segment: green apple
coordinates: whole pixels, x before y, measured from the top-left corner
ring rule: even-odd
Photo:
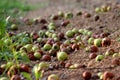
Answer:
[[[45,69],[49,67],[49,64],[45,62],[40,62],[38,66],[40,70],[41,69]]]
[[[66,40],[65,39],[64,44],[68,45],[72,43],[71,42],[70,40]]]
[[[77,69],[79,66],[79,64],[74,64],[70,66],[69,69]]]
[[[60,17],[64,17],[64,13],[61,11],[59,11],[58,14]]]
[[[99,55],[96,57],[96,61],[100,61],[105,57],[103,55]]]
[[[38,42],[42,42],[42,38],[38,38],[37,41]]]
[[[119,53],[115,53],[111,56],[113,57],[116,58],[114,57],[119,57]]]
[[[73,27],[72,31],[75,35],[76,34],[78,33],[78,29],[74,28]]]
[[[91,45],[94,43],[94,38],[89,38],[88,40],[88,44],[92,44]]]
[[[96,13],[101,12],[101,8],[97,7],[96,9],[95,7],[95,12],[98,12]]]
[[[38,34],[40,37],[44,37],[45,35],[45,31],[41,30],[38,32]]]
[[[84,29],[79,29],[78,33],[79,32],[81,34],[85,33],[84,32]]]
[[[48,28],[50,30],[54,30],[56,28],[54,23],[49,23]]]
[[[37,45],[36,46],[35,44],[32,48],[33,53],[34,52],[40,49],[39,48]]]
[[[102,80],[103,78],[103,72],[100,72],[97,74],[100,79]]]
[[[0,80],[10,80],[6,77],[0,77]]]
[[[49,75],[47,80],[60,80],[58,76],[59,75],[54,74],[50,74],[52,75]]]
[[[12,24],[10,28],[12,30],[17,30],[18,28],[19,27],[15,24]]]
[[[89,36],[93,35],[92,34],[92,31],[88,31],[87,34]]]
[[[6,64],[1,64],[0,68],[6,69],[4,68],[6,68]]]
[[[34,57],[38,59],[42,58],[41,57],[41,53],[40,53],[36,51],[34,54]]]
[[[84,28],[83,34],[86,35],[87,35],[89,31],[85,29]]]
[[[99,39],[94,39],[94,45],[98,47],[100,47],[102,44],[102,39],[98,38]]]
[[[23,47],[26,48],[28,52],[30,52],[33,46],[32,44],[28,44]]]
[[[74,36],[74,32],[73,32],[70,30],[69,29],[66,33],[66,36],[71,38],[72,37]]]
[[[52,35],[52,39],[53,38],[57,37],[57,34],[53,33]]]
[[[73,17],[73,13],[69,12],[65,14],[65,18],[68,19]]]
[[[57,59],[61,61],[63,61],[67,59],[68,58],[68,54],[65,52],[58,52],[57,55]]]
[[[76,36],[76,40],[79,41],[81,41],[81,37],[80,36]]]
[[[57,51],[58,50],[60,49],[59,45],[55,44],[53,44],[52,49],[53,50]]]
[[[46,51],[48,51],[53,47],[49,44],[45,44],[43,47],[43,49]]]
[[[54,41],[59,41],[59,39],[60,38],[56,37],[52,39],[54,39]]]
[[[109,49],[105,52],[105,56],[109,56],[114,54],[115,53],[114,49]]]

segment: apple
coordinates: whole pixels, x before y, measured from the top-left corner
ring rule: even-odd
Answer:
[[[43,49],[46,51],[48,51],[53,47],[49,44],[45,44],[43,47]]]
[[[102,46],[102,39],[98,38],[99,39],[94,39],[94,45],[98,47]]]
[[[49,75],[47,80],[60,80],[58,76],[59,75],[54,74],[50,74],[52,75]]]
[[[69,29],[66,33],[66,36],[70,38],[74,36],[74,32],[70,30]]]
[[[68,54],[65,52],[58,52],[57,55],[57,59],[61,61],[63,61],[67,59],[68,58]]]
[[[34,54],[34,57],[38,59],[42,58],[41,57],[41,53],[40,53],[36,51]]]

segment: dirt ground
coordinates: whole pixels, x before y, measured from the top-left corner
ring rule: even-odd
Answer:
[[[84,10],[82,9],[89,11],[93,11],[95,7],[98,7],[104,4],[108,4],[110,3],[114,4],[120,1],[118,0],[96,0],[98,1],[94,0],[28,0],[27,3],[30,4],[40,5],[42,6],[38,9],[33,11],[30,11],[26,16],[26,17],[33,18],[41,16],[49,16],[49,15],[57,13],[59,11],[65,11],[63,12],[71,11],[76,12],[78,10],[82,10],[80,9]]]
[[[60,28],[58,28],[56,32],[65,32],[69,29],[71,29],[74,27],[78,29],[83,28],[90,29],[94,32],[95,32],[99,33],[108,31],[110,33],[109,37],[113,39],[118,38],[118,37],[120,34],[120,3],[119,5],[120,0],[28,0],[27,3],[30,4],[36,5],[40,5],[42,6],[38,9],[33,11],[29,11],[26,15],[25,18],[33,18],[40,17],[50,20],[48,19],[51,14],[55,14],[59,11],[68,12],[73,12],[74,16],[73,18],[69,19],[69,20],[71,23],[70,27]],[[99,62],[97,62],[93,59],[94,60],[91,60],[87,57],[89,56],[85,51],[84,49],[80,49],[80,50],[70,54],[69,59],[65,62],[77,63],[83,65],[83,63],[86,67],[81,68],[77,69],[69,69],[63,68],[51,70],[45,72],[45,76],[47,76],[52,73],[57,74],[60,76],[61,80],[83,80],[82,77],[82,73],[87,70],[88,71],[92,72],[92,74],[93,76],[97,74],[99,72],[110,71],[114,73],[115,75],[116,76],[112,79],[110,80],[120,80],[120,66],[114,67],[116,66],[110,66],[112,65],[111,62],[113,58],[111,57],[106,57],[103,61]],[[107,49],[112,48],[117,52],[120,52],[120,43],[116,42],[118,41],[113,40],[111,46],[98,49],[101,51],[96,54],[104,54]],[[34,31],[38,31],[41,29],[40,25],[34,25],[30,26],[26,25],[22,27],[19,27],[19,29],[17,32],[27,31],[30,32]],[[105,4],[113,6],[111,7],[113,8],[109,11],[104,13],[95,13],[95,7],[99,7],[102,5],[107,5]],[[86,18],[82,15],[83,16],[75,16],[76,12],[80,10],[84,11],[82,12],[87,12],[91,14],[91,16],[90,18]],[[94,20],[94,16],[97,14],[101,18],[97,21]],[[100,79],[94,78],[90,79],[93,80],[98,80]],[[58,23],[62,21],[60,21],[55,21],[55,23]],[[58,63],[56,60],[55,63]],[[51,62],[50,62],[50,63],[54,64]]]
[[[114,5],[118,4],[120,1],[118,0],[97,0],[99,1],[93,0],[70,0],[72,1],[68,0],[28,0],[30,1],[26,1],[26,3],[36,5],[40,5],[40,8],[36,9],[37,10],[29,11],[25,16],[25,18],[36,18],[40,17],[43,18],[47,18],[51,15],[53,14],[57,14],[59,11],[68,12],[73,12],[73,14],[76,14],[77,11],[84,10],[82,11],[92,13],[92,17],[89,19],[87,19],[76,16],[70,20],[72,24],[73,23],[75,23],[71,26],[75,26],[79,28],[80,27],[84,27],[88,28],[92,27],[94,30],[103,31],[102,29],[106,30],[108,29],[111,33],[112,31],[112,34],[111,36],[115,38],[115,37],[119,36],[119,17],[118,19],[119,13],[119,9],[113,9],[113,10],[109,12],[97,14],[100,16],[100,20],[96,22],[94,21],[93,20],[95,14],[94,9],[95,11],[95,7],[100,7],[101,5],[105,5],[105,4],[114,6],[115,7]],[[34,27],[31,27],[29,31],[35,31],[39,30],[38,27],[39,29],[38,25]],[[22,30],[27,30],[28,28],[29,27],[24,27],[24,29],[22,28],[18,29],[21,31]],[[101,30],[98,28],[102,26],[103,27]],[[114,33],[115,31],[115,34],[113,34]]]

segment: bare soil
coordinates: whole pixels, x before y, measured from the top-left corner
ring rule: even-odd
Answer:
[[[93,0],[89,0],[91,1],[85,0],[70,0],[72,1],[66,0],[61,1],[63,0],[58,1],[60,0],[30,0],[26,2],[29,4],[38,5],[40,5],[40,8],[36,9],[38,10],[29,11],[24,18],[39,18],[39,17],[43,18],[48,19],[50,15],[55,14],[59,13],[58,12],[58,11],[69,12],[73,12],[73,14],[76,14],[78,11],[83,10],[83,12],[87,12],[92,14],[92,17],[88,19],[89,18],[85,18],[81,16],[80,17],[76,16],[73,17],[75,18],[70,19],[72,25],[70,26],[73,26],[77,28],[77,27],[80,28],[80,27],[83,28],[83,27],[90,28],[90,27],[94,29],[96,32],[96,30],[101,31],[106,30],[110,30],[110,33],[112,30],[112,36],[115,37],[119,36],[119,11],[120,11],[118,6],[120,5],[118,3],[120,2],[119,0],[97,0],[99,1]],[[96,14],[100,16],[100,20],[96,22],[95,20],[94,22],[94,16],[96,13],[94,11],[96,7],[99,7],[103,5],[109,5],[113,6],[113,9],[111,11],[104,13],[97,13],[99,14]],[[30,30],[28,31],[38,31],[39,29],[39,25],[35,25],[34,27],[30,27]],[[29,28],[23,26],[23,28],[22,26],[18,32],[20,31],[24,31],[25,29],[25,31]],[[115,33],[113,36],[114,31]],[[116,6],[117,3],[118,5]],[[114,36],[115,35],[117,36]]]

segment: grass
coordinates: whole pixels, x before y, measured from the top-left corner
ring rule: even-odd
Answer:
[[[49,4],[47,3],[48,4],[42,3],[40,3],[38,7],[38,5],[32,6],[25,4],[25,1],[15,0],[0,0],[0,60],[1,60],[5,59],[3,60],[8,61],[12,58],[13,60],[13,56],[15,59],[16,55],[12,55],[16,52],[13,47],[14,46],[19,42],[19,41],[15,43],[11,43],[10,45],[5,42],[6,40],[11,41],[12,41],[12,38],[9,37],[7,31],[7,29],[11,23],[10,24],[9,18],[17,18],[22,15],[22,13],[26,12],[30,10],[37,9],[35,8],[40,7],[46,6]],[[28,61],[27,60],[27,58],[26,57],[22,57],[22,60]],[[21,57],[22,56],[17,55],[18,56],[19,56],[20,59]],[[26,42],[26,37],[25,40]],[[16,59],[17,61],[17,58]]]
[[[26,5],[22,2],[19,1],[21,0],[2,0],[1,3],[0,8],[6,9],[7,10],[14,9],[15,8],[23,10],[21,11],[26,11],[30,10],[30,7]]]
[[[19,14],[19,12],[21,12],[28,11],[32,9],[32,7],[30,7],[30,6],[25,4],[24,1],[16,0],[1,0],[0,3],[0,16],[5,16],[3,17],[10,16],[15,16]]]
[[[7,28],[9,24],[10,23],[8,19],[11,18],[16,18],[22,15],[22,13],[23,13],[27,11],[32,10],[37,7],[35,6],[36,7],[27,5],[25,3],[19,0],[0,0],[0,61],[5,61],[5,62],[7,66],[5,69],[5,70],[1,76],[0,74],[0,78],[2,76],[6,76],[5,71],[6,73],[7,69],[8,71],[11,66],[8,66],[7,63],[10,62],[15,63],[11,65],[19,65],[19,62],[23,62],[27,63],[30,62],[30,61],[27,55],[22,55],[22,53],[17,51],[15,48],[15,47],[19,42],[20,41],[16,42],[13,42],[13,41],[16,36],[10,37],[7,32]],[[23,73],[24,76],[29,80],[31,79],[31,75],[27,73]],[[40,78],[42,77],[42,73],[38,73],[35,75],[41,74]],[[22,37],[21,39],[23,39]]]
[[[12,48],[11,50],[9,46],[4,43],[4,39],[5,40],[10,38],[7,36],[7,26],[9,22],[5,20],[9,17],[8,16],[12,17],[16,17],[15,18],[20,15],[21,15],[21,13],[28,11],[32,9],[31,6],[25,4],[24,1],[16,0],[0,0],[0,59],[4,57],[5,60],[6,57],[10,57],[10,55],[7,55],[12,52],[13,54],[13,52]],[[10,44],[13,45],[15,44]],[[4,52],[4,56],[3,54]]]
[[[28,11],[31,10],[36,9],[38,7],[42,7],[48,5],[46,4],[42,4],[44,3],[39,4],[39,6],[37,5],[33,6],[32,4],[32,6],[25,4],[25,0],[0,0],[0,60],[4,58],[4,60],[7,56],[8,58],[5,60],[9,60],[7,59],[11,57],[11,52],[12,53],[16,52],[12,49],[10,47],[15,45],[16,44],[18,43],[12,43],[8,46],[9,45],[5,44],[5,40],[7,39],[12,41],[8,35],[7,33],[7,29],[11,23],[10,24],[9,18],[16,18],[20,17],[23,13]],[[12,55],[14,58],[15,56]],[[8,55],[9,53],[10,55]]]
[[[32,9],[32,7],[28,5],[25,4],[24,1],[16,0],[0,0],[0,38],[4,36],[6,30],[7,22],[6,24],[5,20],[8,16],[15,17],[19,16],[21,13],[22,12],[28,11]]]
[[[30,10],[33,10],[38,8],[43,7],[48,5],[48,3],[41,3],[30,6],[32,5],[28,4],[25,2],[27,0],[0,0],[0,16],[6,16],[4,17],[10,16],[17,17],[15,16],[19,16],[22,14],[20,13],[26,12]],[[28,1],[29,1],[30,0],[28,0]]]
[[[6,25],[4,20],[0,19],[0,40],[3,36],[4,38],[4,36],[6,29]]]
[[[5,21],[8,16],[16,18],[17,17],[21,15],[22,13],[33,9],[32,6],[25,4],[25,1],[23,0],[22,1],[18,0],[0,0],[0,39],[4,36],[6,31],[6,27],[8,23],[5,22],[7,21]]]

